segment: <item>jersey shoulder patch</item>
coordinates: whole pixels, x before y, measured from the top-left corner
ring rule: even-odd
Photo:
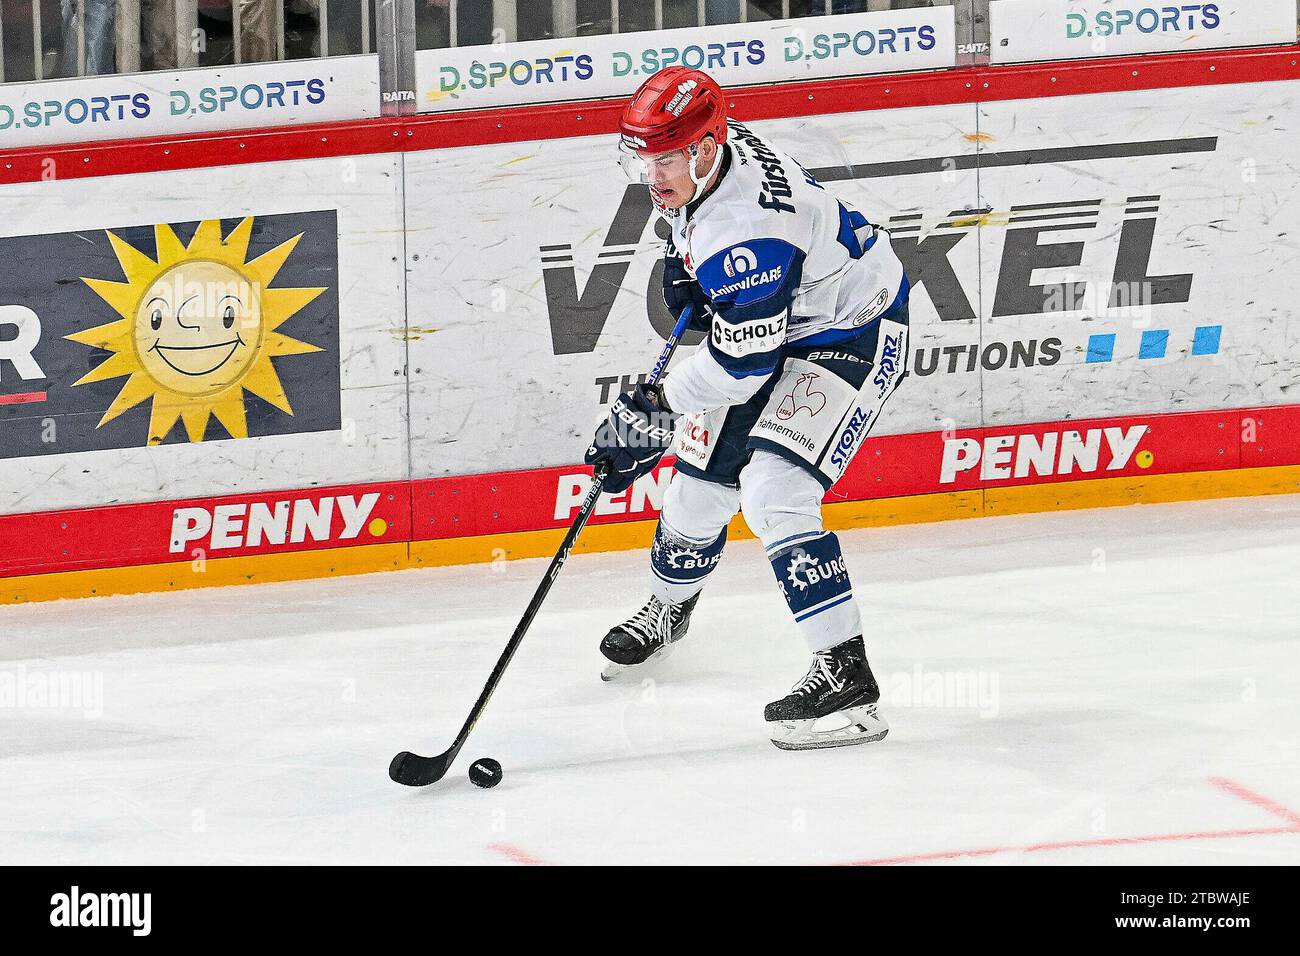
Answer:
[[[772,313],[788,307],[800,282],[803,253],[788,241],[774,238],[760,238],[732,245],[711,256],[698,267],[696,276],[703,290],[716,305],[747,310],[751,307],[772,299]]]

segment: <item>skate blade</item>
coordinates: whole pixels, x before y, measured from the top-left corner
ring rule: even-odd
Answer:
[[[630,673],[642,673],[648,670],[651,664],[662,661],[670,654],[674,644],[670,643],[665,645],[640,664],[630,665],[623,665],[611,661],[607,661],[600,675],[602,682],[613,682]]]
[[[775,722],[772,742],[778,749],[790,751],[821,749],[855,745],[880,741],[889,733],[889,724],[877,713],[876,704],[853,708],[811,720]],[[824,722],[843,719],[843,725],[831,729],[815,730],[817,722]]]

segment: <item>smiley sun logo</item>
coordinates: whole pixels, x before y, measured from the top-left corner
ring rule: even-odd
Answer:
[[[147,399],[152,398],[148,443],[153,446],[163,441],[179,417],[191,442],[202,441],[210,416],[215,416],[233,438],[248,438],[243,392],[249,391],[290,415],[294,413],[270,358],[321,351],[318,347],[281,334],[276,329],[326,290],[322,288],[269,288],[300,239],[301,234],[246,263],[254,218],[246,217],[223,240],[220,220],[204,220],[186,246],[166,223],[155,226],[157,262],[111,232],[107,234],[127,281],[82,278],[122,318],[66,337],[70,340],[114,353],[73,386],[129,376],[96,427],[101,427]]]

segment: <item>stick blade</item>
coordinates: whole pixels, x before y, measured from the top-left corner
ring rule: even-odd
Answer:
[[[391,779],[395,782],[406,786],[419,787],[427,786],[440,780],[446,773],[454,754],[450,751],[432,757],[428,757],[404,751],[396,755],[390,764],[389,773]]]

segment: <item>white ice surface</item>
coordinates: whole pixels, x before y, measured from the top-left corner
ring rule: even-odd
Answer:
[[[540,560],[302,582],[0,608],[0,681],[102,674],[102,716],[53,707],[0,705],[0,863],[521,863],[836,863],[900,858],[979,863],[1300,863],[1300,495],[1113,509],[842,532],[892,733],[882,744],[789,754],[766,741],[761,708],[803,675],[808,658],[756,542],[733,542],[699,604],[689,637],[651,682],[602,685],[596,642],[642,600],[647,588],[644,552],[572,558],[459,761],[442,783],[420,791],[391,784],[385,770],[396,750],[440,751],[454,735],[546,565]],[[910,681],[982,674],[985,701],[905,700]],[[500,759],[506,779],[492,791],[474,789],[464,773],[478,755]]]

